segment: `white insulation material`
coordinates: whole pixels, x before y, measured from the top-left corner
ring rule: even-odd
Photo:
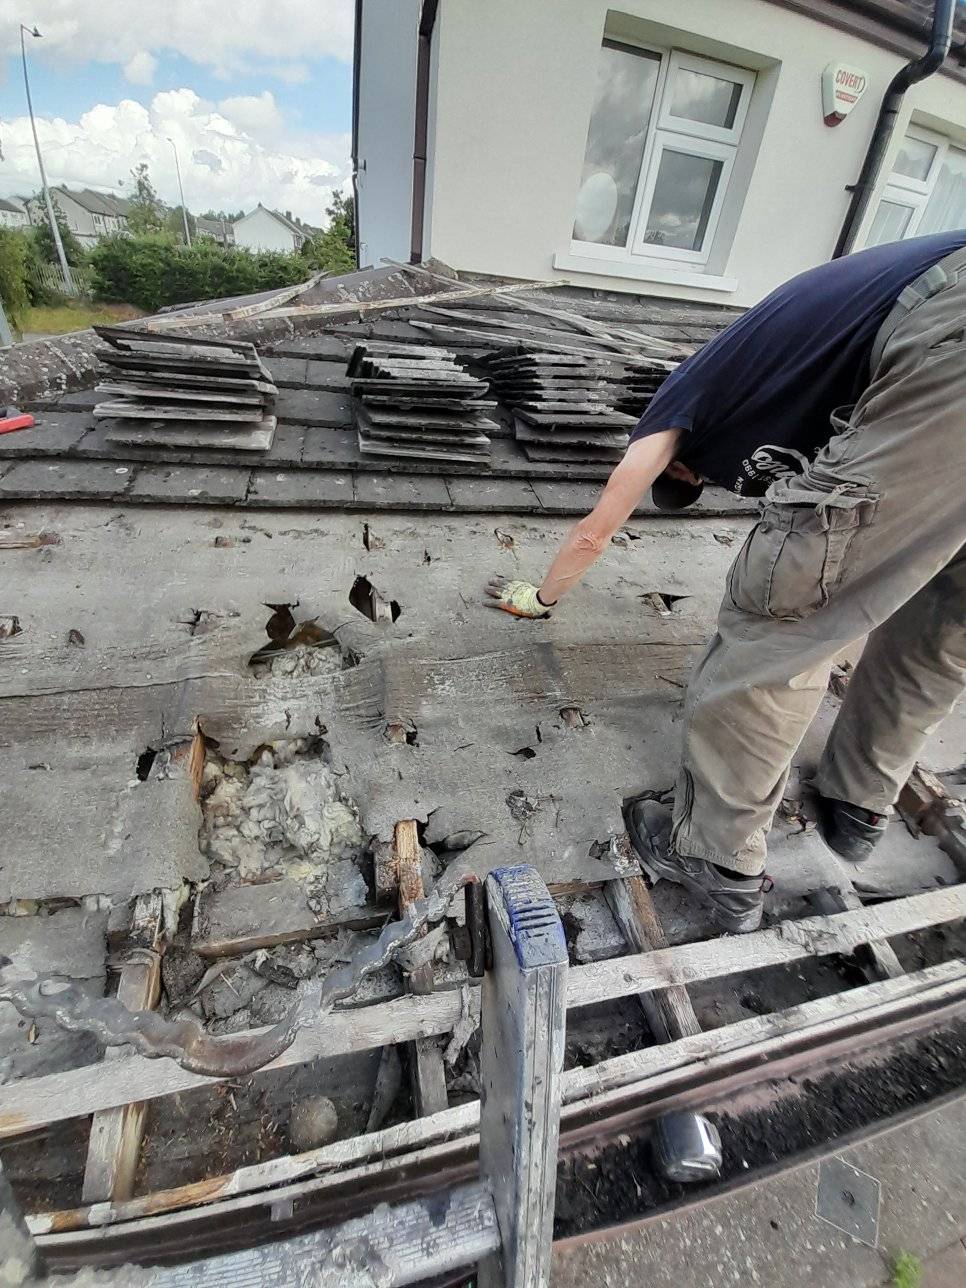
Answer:
[[[334,914],[366,903],[368,887],[357,865],[365,842],[356,804],[340,791],[337,778],[325,762],[323,746],[317,741],[291,740],[264,749],[253,764],[228,761],[209,751],[205,764],[202,797],[203,823],[200,836],[201,848],[213,861],[237,870],[241,880],[249,881],[281,876],[301,881],[309,887],[320,912]]]
[[[284,649],[271,658],[270,662],[262,662],[253,666],[253,672],[257,678],[272,676],[297,678],[312,675],[330,675],[340,672],[343,668],[342,656],[338,648],[300,645],[293,648]]]

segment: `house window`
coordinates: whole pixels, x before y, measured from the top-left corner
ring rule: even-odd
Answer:
[[[596,96],[589,126],[573,236],[577,243],[591,244],[607,257],[642,257],[680,261],[693,266],[707,262],[740,140],[755,77],[753,72],[676,51],[639,48],[605,38],[600,55]]]
[[[866,244],[872,246],[916,236],[958,229],[966,226],[966,148],[954,144],[940,135],[913,126],[904,139],[875,214]]]

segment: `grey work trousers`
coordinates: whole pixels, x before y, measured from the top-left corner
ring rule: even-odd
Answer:
[[[764,870],[766,835],[786,783],[791,760],[826,691],[833,659],[843,648],[869,635],[818,769],[816,784],[821,794],[885,813],[892,806],[926,739],[966,687],[966,252],[957,252],[932,272],[927,292],[907,287],[874,348],[870,384],[854,407],[832,421],[839,430],[804,473],[771,484],[760,517],[732,567],[714,636],[696,667],[686,697],[683,760],[675,791],[674,842],[678,851],[752,876]]]

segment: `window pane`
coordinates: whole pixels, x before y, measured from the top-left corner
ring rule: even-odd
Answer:
[[[702,249],[713,202],[722,174],[723,162],[666,148],[662,154],[644,237],[646,243],[697,252]]]
[[[966,224],[966,151],[950,146],[940,167],[938,176],[917,231],[920,235],[963,228]]]
[[[896,161],[893,168],[893,173],[921,181],[926,179],[937,151],[936,145],[917,139],[906,137],[903,141]]]
[[[741,84],[719,77],[678,67],[674,75],[673,97],[670,110],[672,115],[685,119],[729,129],[734,125],[742,89]]]
[[[578,196],[574,235],[579,240],[621,246],[626,245],[660,64],[659,56],[605,42],[600,55],[596,96],[588,132],[581,186]]]
[[[913,212],[912,207],[881,199],[866,244],[872,246],[901,240],[905,234]]]

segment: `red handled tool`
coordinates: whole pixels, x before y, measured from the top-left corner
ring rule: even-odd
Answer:
[[[19,412],[16,408],[7,406],[3,408],[0,417],[0,434],[35,426],[35,420],[31,414]]]

